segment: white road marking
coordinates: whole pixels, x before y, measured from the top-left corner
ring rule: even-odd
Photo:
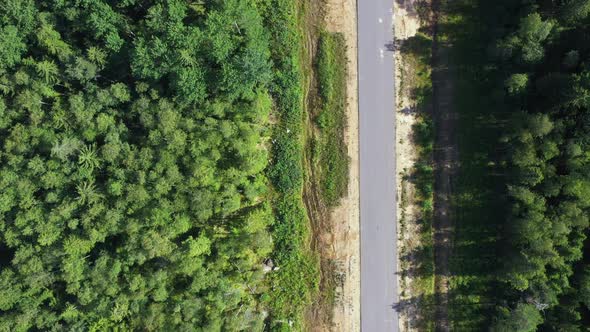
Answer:
[[[378,19],[379,23],[383,23],[383,19],[381,18]]]

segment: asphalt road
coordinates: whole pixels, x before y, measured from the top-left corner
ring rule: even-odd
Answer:
[[[361,232],[361,332],[383,332],[398,331],[398,315],[393,305],[398,302],[396,249],[396,224],[395,147],[394,74],[393,53],[386,47],[393,41],[392,12],[393,0],[358,0],[358,29],[360,158],[360,208]]]

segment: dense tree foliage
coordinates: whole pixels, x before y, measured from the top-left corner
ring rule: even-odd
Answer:
[[[521,7],[522,16],[518,19],[516,36],[528,36],[519,38],[519,51],[507,52],[502,50],[505,39],[497,45],[507,72],[516,72],[506,81],[509,94],[505,101],[514,111],[511,129],[505,140],[509,148],[507,163],[509,174],[508,193],[512,207],[506,224],[507,240],[510,249],[507,255],[506,280],[514,290],[523,292],[523,301],[533,304],[539,311],[549,307],[549,323],[545,327],[556,330],[564,330],[563,323],[573,328],[580,319],[553,319],[555,308],[561,309],[560,296],[571,291],[571,280],[576,264],[583,258],[583,249],[589,228],[590,188],[590,144],[586,119],[590,110],[589,87],[590,68],[586,62],[590,51],[587,42],[589,12],[583,8],[590,6],[590,1],[571,1],[563,3],[540,3]],[[543,321],[531,313],[526,315],[534,328]],[[517,330],[527,331],[533,329],[522,327]],[[515,310],[523,307],[522,302]]]
[[[302,206],[288,221],[283,213],[275,229],[266,175],[269,153],[269,115],[284,69],[271,58],[283,48],[271,49],[275,43],[269,31],[285,29],[279,12],[295,6],[279,1],[235,0],[195,1],[173,0],[119,1],[97,0],[61,1],[6,0],[0,6],[0,331],[40,330],[261,330],[266,319],[270,288],[262,268],[264,259],[276,255],[278,264],[288,261],[288,249],[279,239],[275,254],[272,232],[288,232],[289,222],[303,224]],[[286,163],[286,170],[275,168],[276,187],[288,186],[299,178],[277,175],[292,168]],[[290,290],[279,277],[273,287]],[[300,306],[294,308],[274,316],[284,319]],[[306,299],[304,288],[297,295],[300,302]],[[275,164],[283,162],[279,146]],[[302,260],[293,262],[290,270],[296,270]],[[289,84],[298,86],[297,76]],[[312,272],[300,280],[314,278]]]
[[[587,239],[590,228],[590,138],[589,134],[590,90],[590,0],[539,1],[531,0],[519,1],[501,0],[497,1],[462,1],[476,8],[477,19],[483,19],[486,25],[471,33],[478,36],[481,49],[485,55],[474,76],[485,77],[487,86],[496,87],[482,92],[491,104],[486,106],[493,112],[494,130],[504,134],[485,152],[496,157],[487,167],[500,174],[504,187],[497,193],[507,198],[499,201],[505,206],[505,213],[494,225],[496,233],[492,239],[491,232],[481,238],[497,246],[498,264],[485,267],[494,277],[485,287],[495,287],[495,294],[489,297],[493,305],[492,329],[499,331],[578,331],[589,325],[587,303],[589,247]]]

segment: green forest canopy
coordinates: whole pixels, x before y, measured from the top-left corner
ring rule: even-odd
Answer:
[[[495,331],[582,331],[590,327],[590,245],[588,238],[590,227],[590,0],[539,1],[535,0],[513,1],[462,0],[457,2],[449,1],[449,10],[459,12],[462,17],[453,21],[457,38],[467,59],[460,74],[472,84],[478,86],[482,115],[471,118],[482,123],[473,124],[498,133],[491,142],[485,142],[478,136],[480,147],[462,167],[463,175],[473,171],[470,167],[489,157],[485,176],[503,184],[493,198],[475,203],[491,206],[494,199],[502,204],[495,221],[481,215],[479,228],[493,230],[485,234],[464,228],[465,234],[461,234],[465,251],[481,250],[480,246],[495,247],[481,251],[492,254],[495,264],[486,256],[472,258],[471,265],[478,268],[468,269],[466,260],[455,270],[457,304],[453,309],[457,318],[456,326],[469,326],[475,330],[491,328]],[[456,249],[456,257],[470,254]],[[464,114],[477,114],[478,110],[465,110]],[[459,98],[469,98],[459,91]]]
[[[273,85],[291,77],[271,61],[273,53],[282,51],[281,38],[293,38],[293,23],[280,20],[293,19],[294,4],[276,0],[228,0],[204,1],[162,0],[76,0],[5,0],[0,6],[0,330],[126,330],[262,330],[272,293],[261,263],[272,254],[274,243],[271,231],[275,222],[266,170],[271,157],[269,116],[273,105]],[[278,318],[291,317],[300,305],[294,301],[292,308],[282,310]],[[306,301],[305,289],[293,297]],[[289,68],[297,71],[296,61]]]

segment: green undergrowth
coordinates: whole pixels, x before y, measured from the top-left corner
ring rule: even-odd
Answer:
[[[349,159],[347,153],[347,148],[343,138],[346,124],[346,47],[344,37],[341,33],[322,32],[320,35],[318,53],[315,65],[318,79],[318,92],[321,102],[316,119],[316,123],[320,133],[317,139],[315,149],[316,164],[320,172],[319,180],[322,196],[326,204],[330,206],[335,206],[341,197],[345,195],[348,184]]]
[[[302,161],[303,151],[304,95],[303,91],[304,78],[302,70],[302,27],[299,1],[283,0],[272,0],[267,13],[268,26],[280,26],[284,28],[271,31],[271,57],[274,63],[275,77],[272,88],[273,95],[276,105],[278,120],[273,137],[273,162],[270,171],[270,176],[276,192],[274,204],[276,220],[273,231],[275,247],[275,258],[280,270],[273,274],[272,290],[269,294],[271,330],[286,331],[301,329],[304,309],[311,303],[312,295],[318,290],[318,263],[308,247],[308,239],[310,235],[310,228],[302,198],[304,171]]]

